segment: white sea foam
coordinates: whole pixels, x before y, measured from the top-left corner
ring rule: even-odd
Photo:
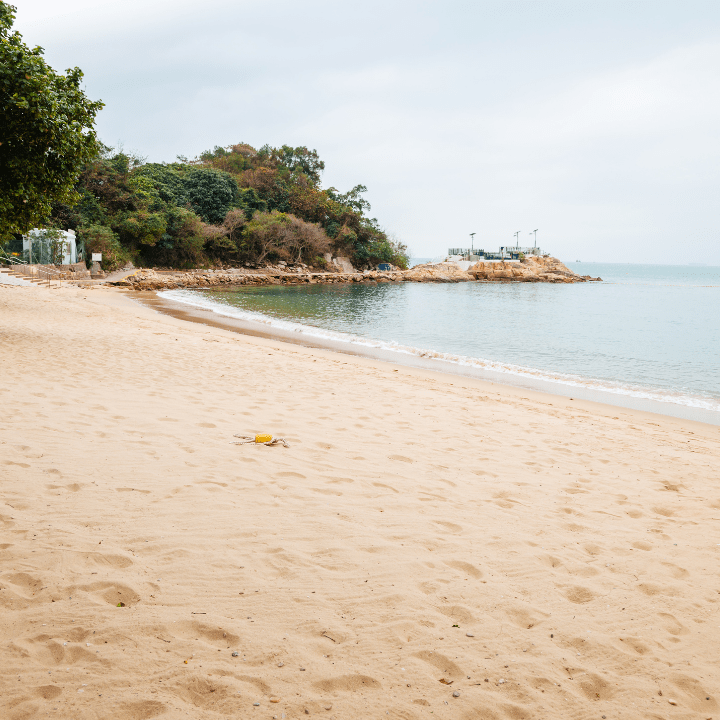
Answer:
[[[656,402],[670,403],[696,409],[720,413],[720,402],[714,399],[664,390],[589,378],[568,374],[550,372],[513,364],[413,347],[311,326],[271,317],[263,314],[227,305],[209,298],[197,292],[186,290],[169,290],[158,292],[158,296],[215,313],[219,315],[303,336],[309,339],[315,339],[395,353],[448,363],[458,366],[506,374],[518,377],[618,395]]]

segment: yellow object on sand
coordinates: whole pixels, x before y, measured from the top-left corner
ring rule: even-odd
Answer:
[[[253,436],[234,435],[235,438],[240,438],[240,442],[234,442],[231,444],[249,444],[247,443],[262,444],[268,446],[272,446],[280,444],[287,448],[289,446],[284,438],[274,437],[269,434],[257,434]]]

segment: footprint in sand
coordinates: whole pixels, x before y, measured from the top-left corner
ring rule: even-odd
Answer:
[[[507,608],[505,612],[513,624],[522,629],[530,629],[542,623],[550,614],[535,610],[531,611],[525,608]]]
[[[638,586],[643,593],[649,596],[661,595],[670,596],[678,596],[682,594],[677,589],[669,587],[665,587],[650,583],[643,583]]]
[[[446,521],[433,521],[438,525],[440,525],[446,529],[454,533],[460,533],[463,531],[463,527],[454,523]]]
[[[40,662],[47,661],[47,654],[51,663],[58,664],[63,660],[65,654],[65,650],[61,644],[55,641],[51,641],[46,644],[43,651],[40,651],[38,659]]]
[[[110,604],[116,606],[121,602],[126,606],[131,606],[137,604],[141,598],[132,588],[123,584],[107,582],[99,582],[88,585],[81,586],[77,589],[97,595],[98,595]]]
[[[380,682],[369,676],[356,674],[324,679],[314,683],[314,686],[325,693],[346,692],[357,692],[366,689],[379,689],[382,687]]]
[[[564,594],[569,601],[576,604],[582,604],[590,602],[594,600],[597,595],[587,588],[580,586],[574,586],[567,589]]]
[[[479,579],[483,577],[483,573],[477,568],[473,565],[469,563],[462,561],[449,561],[445,563],[445,564],[461,571],[465,574],[476,579]]]
[[[670,634],[674,636],[686,635],[690,633],[690,630],[681,623],[672,615],[668,613],[658,613],[658,616],[663,624],[665,630]]]
[[[395,488],[385,484],[386,483],[373,483],[374,486],[377,487],[385,488],[387,490],[391,490],[395,493],[399,493],[400,491],[395,489]]]
[[[454,605],[450,606],[445,606],[437,608],[439,612],[455,621],[464,625],[468,625],[474,622],[475,619],[471,612],[465,607],[458,605]]]
[[[663,562],[662,565],[668,567],[672,576],[676,579],[684,579],[689,577],[689,573],[686,569],[673,564],[674,563]]]
[[[551,568],[563,567],[564,564],[562,560],[554,556],[548,555],[538,556],[539,561]]]
[[[675,492],[679,493],[680,491],[684,489],[684,485],[682,483],[678,483],[662,482],[662,486],[661,490],[671,492]]]
[[[683,674],[678,673],[670,677],[670,683],[684,695],[684,699],[692,710],[703,713],[701,717],[709,717],[709,711],[717,710],[718,706],[717,702],[710,694],[706,688],[701,685],[697,679]]]
[[[643,655],[649,652],[650,648],[643,642],[640,639],[632,637],[624,637],[619,639],[620,646],[622,649],[629,648],[638,654]]]
[[[17,588],[16,592],[21,595],[27,598],[31,598],[43,587],[43,583],[41,579],[26,573],[21,572],[3,576],[3,580],[11,584]]]
[[[226,627],[218,626],[211,626],[205,623],[195,622],[183,622],[176,631],[180,636],[190,640],[197,640],[201,638],[223,648],[235,646],[239,643],[239,636]]]
[[[131,720],[148,720],[166,712],[167,707],[159,701],[145,700],[133,702],[123,704],[118,714],[121,717]]]
[[[609,700],[615,695],[615,691],[611,683],[595,673],[587,672],[584,679],[580,683],[580,687],[582,692],[588,700],[594,701],[601,700]]]
[[[456,679],[463,677],[465,674],[461,668],[449,658],[441,653],[433,651],[425,650],[415,653],[413,656],[435,668],[444,675]]]
[[[106,568],[107,567],[121,569],[127,568],[134,564],[130,558],[121,555],[113,554],[105,554],[97,552],[90,552],[85,555],[86,560],[95,566]]]
[[[632,546],[637,549],[643,550],[644,551],[648,551],[652,550],[653,546],[649,543],[642,541],[638,541],[633,543],[632,542]]]

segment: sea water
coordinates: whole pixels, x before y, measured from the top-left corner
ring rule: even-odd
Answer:
[[[573,284],[485,283],[432,284],[426,283],[271,286],[225,290],[163,292],[165,297],[277,331],[289,332],[311,344],[330,340],[335,347],[413,365],[424,362],[425,366],[573,397],[580,397],[720,424],[720,267],[569,263],[570,268],[582,275],[600,276],[604,281]]]

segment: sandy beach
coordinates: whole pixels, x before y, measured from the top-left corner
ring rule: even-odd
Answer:
[[[662,718],[720,718],[720,470],[720,428],[293,345],[159,314],[119,290],[0,286],[0,295],[0,592],[0,718],[33,718],[295,718],[299,717],[486,720]],[[290,447],[232,444],[236,433],[284,436]]]

